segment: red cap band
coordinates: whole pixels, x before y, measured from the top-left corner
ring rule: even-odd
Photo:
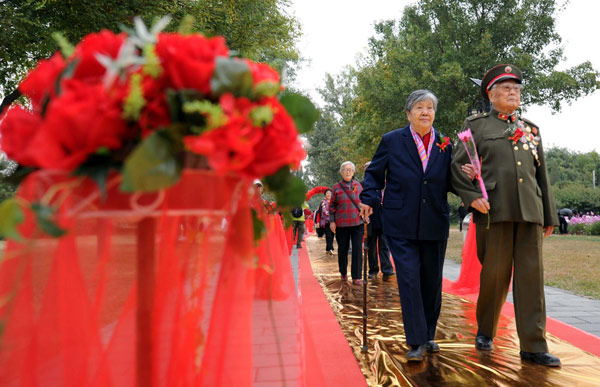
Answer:
[[[493,86],[494,83],[501,78],[506,77],[517,79],[518,79],[518,76],[512,73],[504,73],[502,74],[501,74],[496,77],[489,82],[487,87],[486,88],[487,91],[489,91],[490,87]]]

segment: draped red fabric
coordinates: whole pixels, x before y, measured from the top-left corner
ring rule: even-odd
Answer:
[[[476,237],[476,228],[471,218],[461,255],[462,261],[460,275],[456,282],[452,283],[449,289],[455,294],[466,294],[477,293],[479,289],[481,266],[477,256]]]
[[[8,241],[0,269],[0,386],[250,386],[260,377],[270,379],[259,362],[268,360],[265,367],[281,371],[280,379],[293,386],[302,383],[305,370],[314,360],[308,359],[301,315],[290,262],[285,232],[278,217],[259,213],[267,230],[266,236],[256,245],[254,239],[250,188],[252,183],[206,171],[185,170],[179,184],[158,193],[126,195],[118,191],[119,175],[109,178],[105,197],[90,180],[49,173],[31,174],[21,186],[17,195],[23,200],[58,206],[59,224],[69,232],[61,238],[53,239],[41,233],[29,212],[20,230],[24,238],[21,242]]]

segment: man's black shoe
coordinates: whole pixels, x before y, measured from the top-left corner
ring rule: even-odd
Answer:
[[[373,279],[377,277],[377,274],[369,274],[368,277],[368,279]]]
[[[426,347],[427,352],[432,353],[436,353],[440,351],[440,347],[439,346],[435,341],[431,340],[427,342]]]
[[[520,355],[522,359],[527,360],[540,365],[553,367],[557,367],[561,366],[560,359],[554,356],[547,352],[534,353],[528,352],[520,351]]]
[[[387,281],[396,274],[394,273],[390,273],[388,274],[384,273],[383,276],[383,281]]]
[[[406,355],[407,361],[414,362],[418,362],[422,361],[424,357],[424,353],[425,345],[410,345],[411,348]]]
[[[477,349],[482,350],[489,351],[493,350],[493,340],[490,338],[486,336],[482,335],[477,335],[475,341],[476,345],[475,345]]]

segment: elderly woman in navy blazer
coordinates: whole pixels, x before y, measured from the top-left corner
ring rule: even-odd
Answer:
[[[406,339],[410,349],[407,354],[407,361],[422,361],[426,352],[439,352],[439,346],[434,340],[441,304],[442,272],[449,230],[449,208],[446,196],[450,188],[450,167],[452,155],[452,143],[433,127],[438,100],[430,90],[416,90],[408,96],[405,108],[409,123],[406,127],[389,132],[383,136],[371,163],[365,172],[364,185],[361,195],[361,215],[365,217],[371,214],[372,208],[378,204],[379,197],[377,192],[385,187],[382,218],[384,232],[395,263]]]

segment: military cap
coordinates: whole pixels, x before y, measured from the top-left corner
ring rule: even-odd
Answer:
[[[522,83],[523,78],[521,70],[517,67],[511,64],[501,64],[495,66],[488,71],[484,76],[481,82],[481,94],[485,100],[489,100],[488,92],[494,84],[503,81],[512,79],[518,83]]]

